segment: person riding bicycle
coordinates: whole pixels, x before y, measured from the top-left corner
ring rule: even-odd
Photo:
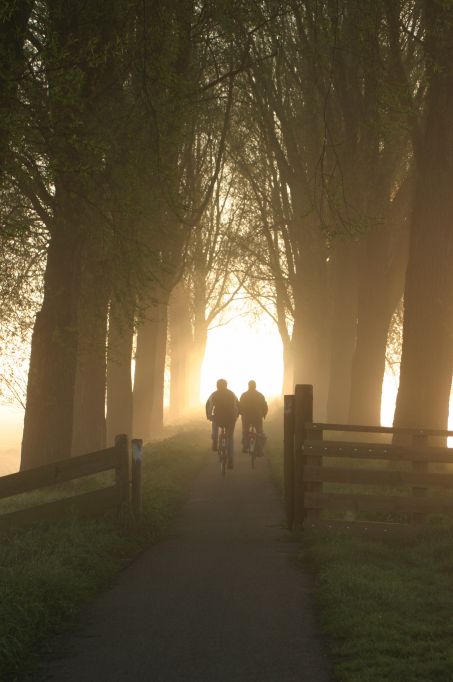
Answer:
[[[263,394],[256,390],[256,383],[253,379],[248,382],[248,390],[241,395],[239,402],[239,409],[242,420],[242,436],[243,452],[247,452],[248,444],[248,437],[250,426],[254,426],[258,435],[257,443],[263,444],[264,439],[263,428],[263,420],[266,416],[268,411],[268,406]],[[257,454],[261,454],[263,448],[259,447]]]
[[[227,381],[224,379],[219,379],[216,384],[217,390],[210,395],[206,403],[206,418],[212,422],[212,450],[217,451],[218,437],[219,427],[225,427],[227,436],[228,446],[228,464],[229,468],[233,468],[233,437],[235,425],[239,412],[239,405],[237,397],[232,391],[227,388]]]

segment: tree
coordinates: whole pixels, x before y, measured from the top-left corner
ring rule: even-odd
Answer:
[[[114,445],[116,434],[133,434],[133,401],[131,367],[131,362],[133,346],[134,326],[134,303],[125,299],[119,299],[112,295],[109,308],[107,352],[106,385],[106,442],[108,447]]]
[[[262,131],[258,125],[252,130],[249,124],[246,135],[249,145],[244,145],[244,141],[240,136],[234,143],[233,157],[244,181],[242,185],[242,203],[248,207],[243,220],[249,226],[239,237],[239,243],[243,254],[241,275],[245,290],[261,311],[269,315],[278,328],[282,342],[284,364],[283,390],[289,392],[293,391],[294,381],[294,370],[292,336],[294,316],[294,291],[296,283],[296,272],[297,252],[292,233],[293,225],[291,203],[286,184],[281,182],[275,157],[262,135]]]
[[[404,295],[404,323],[400,379],[394,423],[397,427],[447,428],[453,365],[453,233],[452,225],[453,195],[451,190],[453,179],[453,130],[450,122],[453,112],[453,9],[449,3],[433,0],[422,2],[425,58],[427,74],[426,113],[419,145],[416,150],[417,173],[414,205],[411,219],[409,256]]]
[[[396,81],[387,77],[393,63],[382,3],[292,3],[279,13],[274,3],[263,4],[263,34],[254,42],[251,87],[255,102],[252,117],[262,129],[262,152],[268,159],[273,153],[278,167],[277,182],[288,199],[294,267],[293,283],[294,319],[292,342],[297,380],[315,383],[318,398],[316,412],[322,416],[326,402],[331,420],[346,421],[360,413],[359,420],[374,421],[378,419],[388,323],[399,298],[404,267],[405,239],[403,203],[398,190],[406,187],[408,141],[404,126],[406,119],[394,106]],[[351,384],[353,392],[350,405],[349,395]]]
[[[295,379],[300,382],[317,384],[317,412],[323,414],[328,372],[328,336],[326,332],[327,310],[326,298],[328,287],[327,243],[319,222],[314,201],[312,168],[316,167],[316,157],[319,140],[315,133],[316,117],[311,114],[319,108],[318,93],[311,80],[308,63],[298,46],[294,48],[295,33],[293,17],[289,12],[279,12],[274,3],[269,3],[264,10],[263,24],[267,27],[254,41],[251,51],[253,65],[250,71],[249,86],[253,94],[255,119],[262,129],[262,134],[275,158],[278,169],[278,178],[290,203],[292,246],[294,253],[294,323],[292,341]]]
[[[361,5],[358,18],[353,12],[353,20],[356,27],[355,40],[340,53],[355,61],[357,53],[363,55],[362,80],[364,87],[357,83],[355,89],[360,114],[356,118],[358,137],[355,143],[365,161],[358,166],[365,179],[365,186],[360,186],[359,205],[366,206],[367,220],[372,224],[360,239],[361,244],[358,262],[358,291],[356,340],[352,364],[349,416],[350,423],[364,423],[379,424],[380,417],[382,386],[385,368],[385,349],[390,320],[402,295],[404,273],[407,260],[407,219],[412,205],[413,179],[411,159],[413,140],[410,130],[408,110],[400,105],[400,94],[407,86],[407,82],[402,83],[400,67],[414,87],[419,76],[417,51],[407,42],[400,56],[402,60],[397,66],[393,49],[394,25],[384,10],[384,4],[378,3],[371,9]],[[412,13],[407,18],[396,2],[392,6],[398,21],[409,24],[417,19]],[[344,102],[348,95],[345,89],[340,100]]]
[[[109,299],[111,292],[111,278],[108,254],[104,252],[99,234],[91,236],[87,244],[87,254],[83,260],[77,321],[78,329],[77,365],[74,392],[74,403],[72,449],[72,454],[77,455],[102,449],[106,446],[106,428],[105,411],[106,389],[106,342]]]
[[[228,309],[242,287],[245,277],[240,271],[239,262],[242,255],[238,237],[244,229],[245,207],[237,191],[238,177],[234,168],[224,158],[211,197],[189,242],[184,276],[174,293],[173,304],[170,308],[170,338],[171,360],[170,408],[173,417],[199,407],[200,399],[199,393],[202,366],[206,348],[209,328],[217,322]],[[209,177],[212,177],[212,165],[215,159],[211,156]]]
[[[52,212],[42,308],[37,315],[32,338],[22,450],[21,468],[26,468],[69,455],[71,451],[74,399],[78,343],[78,311],[84,253],[87,235],[93,222],[99,227],[100,212],[96,197],[104,168],[103,139],[105,116],[110,107],[109,95],[113,92],[105,84],[117,75],[111,68],[112,51],[117,46],[115,30],[121,22],[118,3],[84,6],[83,10],[60,0],[48,0],[45,45],[41,56],[46,69],[51,129],[46,143],[54,190],[51,200]]]
[[[33,5],[33,0],[24,0],[20,2],[13,0],[4,0],[0,12],[0,179],[3,172],[11,140],[14,135],[15,123],[18,107],[17,91],[19,82],[25,66],[24,44],[26,39],[28,24]]]

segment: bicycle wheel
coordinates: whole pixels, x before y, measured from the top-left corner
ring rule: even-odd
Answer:
[[[248,446],[250,456],[251,458],[251,466],[253,470],[255,468],[256,448],[256,437],[254,432],[253,432],[249,434],[249,448]]]
[[[221,434],[219,441],[219,449],[218,447],[220,466],[222,476],[225,476],[227,465],[227,442],[225,434]]]

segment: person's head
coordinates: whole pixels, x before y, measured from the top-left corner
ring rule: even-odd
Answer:
[[[225,390],[227,387],[227,381],[224,379],[218,379],[216,385],[218,390]]]
[[[256,381],[252,380],[251,379],[248,383],[249,390],[256,390]]]

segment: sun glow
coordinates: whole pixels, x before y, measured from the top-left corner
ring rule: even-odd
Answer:
[[[381,412],[381,426],[392,426],[398,389],[399,379],[399,375],[389,371],[387,371],[384,377],[382,389]],[[450,398],[448,426],[448,430],[453,430],[453,383]],[[449,437],[447,440],[447,447],[453,447],[453,437]]]
[[[228,385],[238,396],[247,389],[247,382],[253,378],[257,383],[257,387],[268,399],[281,394],[283,371],[282,344],[277,329],[270,319],[263,315],[255,319],[244,316],[237,317],[226,324],[209,331],[206,352],[202,370],[200,399],[203,403],[215,388],[217,378],[226,378]]]
[[[385,373],[382,387],[381,410],[381,426],[392,426],[393,422],[399,378],[389,371]]]
[[[200,400],[203,404],[215,388],[217,378],[227,378],[229,388],[239,395],[246,390],[248,380],[255,379],[259,390],[269,399],[281,395],[283,375],[283,364],[282,343],[276,327],[266,315],[254,319],[246,315],[235,318],[226,324],[210,330],[202,372],[200,392]],[[387,371],[384,377],[382,389],[381,416],[381,426],[392,426],[399,380],[398,374]],[[452,394],[448,428],[453,430],[453,394]],[[448,446],[453,447],[453,438],[448,438]]]
[[[14,473],[19,469],[20,459],[20,447],[23,423],[24,413],[23,409],[19,406],[4,405],[0,403],[0,431],[1,435],[0,444],[0,476]]]
[[[269,399],[281,395],[283,370],[282,343],[275,324],[265,315],[258,317],[244,315],[235,317],[228,323],[210,330],[202,372],[200,391],[200,401],[202,405],[215,387],[217,378],[226,378],[230,387],[238,396],[247,389],[247,383],[251,378],[256,380],[258,389]],[[20,446],[24,412],[20,406],[8,406],[0,404],[0,476],[17,471],[20,457]],[[384,377],[381,413],[381,425],[392,425],[398,384],[398,376],[388,371]],[[449,429],[453,429],[453,392],[450,404]],[[449,447],[453,447],[453,437],[448,442]]]

